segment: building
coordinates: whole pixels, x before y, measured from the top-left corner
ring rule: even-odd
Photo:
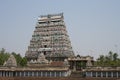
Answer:
[[[76,56],[78,57],[68,58],[68,60],[70,67],[69,68],[74,71],[83,71],[81,70],[86,69],[86,67],[90,67],[94,65],[93,63],[94,63],[93,57],[89,56]]]
[[[59,66],[61,65],[57,66],[53,65],[54,63],[53,61],[53,63],[46,65],[36,65],[35,67],[31,66],[26,67],[22,68],[24,67],[0,67],[0,77],[68,77],[69,76],[71,72],[70,73],[69,67],[68,67],[64,65],[63,65]],[[57,64],[60,64],[62,62],[57,62]]]
[[[18,66],[17,65],[15,57],[12,55],[11,55],[7,61],[6,63],[5,61],[5,65],[1,66],[0,67],[0,77],[66,77],[70,76],[71,72],[69,69],[69,65],[68,65],[67,61],[50,61],[49,63],[47,59],[46,61],[44,54],[40,54],[38,57],[37,61],[33,61],[29,62],[28,63],[26,67],[22,67]]]
[[[120,78],[120,67],[95,67],[91,66],[93,67],[86,68],[84,72],[85,72],[85,76],[88,77],[98,77],[103,78],[101,77],[108,78]]]
[[[30,45],[28,46],[28,50],[27,50],[25,55],[30,62],[31,58],[32,60],[36,60],[39,54],[43,53],[48,60],[52,59],[53,60],[59,61],[60,60],[64,61],[64,59],[69,57],[73,57],[74,55],[71,44],[69,37],[67,33],[66,27],[65,25],[63,13],[59,13],[61,14],[53,14],[43,15],[39,17],[33,34],[32,37],[32,39],[30,41]]]
[[[77,68],[79,66],[76,66],[76,69],[77,71],[73,71],[72,73],[72,69],[71,71],[69,63],[67,60],[63,61],[50,61],[46,60],[44,54],[40,54],[37,60],[38,61],[32,61],[27,63],[29,64],[25,67],[20,67],[16,65],[16,61],[14,56],[12,54],[7,61],[6,63],[5,61],[5,65],[1,66],[0,67],[0,79],[3,78],[3,79],[6,78],[8,80],[9,78],[13,78],[13,80],[14,80],[14,77],[17,80],[16,78],[24,79],[24,78],[29,80],[31,78],[37,78],[39,79],[40,77],[47,78],[48,76],[48,78],[52,77],[50,78],[55,78],[55,79],[59,77],[59,78],[63,78],[64,76],[64,79],[67,80],[69,79],[67,79],[68,78],[75,78],[76,77],[81,79],[81,77],[84,77],[84,79],[89,78],[91,79],[89,80],[94,80],[94,78],[100,79],[103,78],[106,80],[110,80],[108,79],[111,78],[109,79],[114,78],[116,79],[112,79],[115,80],[117,79],[115,78],[120,78],[120,67],[97,67],[91,66],[91,63],[88,62],[90,61],[92,61],[92,57],[86,56],[88,57],[82,57],[71,59],[67,59],[71,62],[75,63],[75,64],[79,62],[81,63],[82,62],[86,61],[89,63],[86,63],[87,67],[83,69],[82,67],[82,71],[78,71],[79,68]],[[90,65],[89,67],[87,64],[90,64]],[[67,77],[67,78],[66,79],[65,79],[65,77]],[[75,66],[74,64],[73,67]]]

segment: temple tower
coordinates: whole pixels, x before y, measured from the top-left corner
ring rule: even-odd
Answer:
[[[38,55],[42,53],[47,57],[50,57],[54,55],[63,56],[63,55],[67,57],[73,57],[74,55],[71,44],[69,37],[67,33],[66,27],[65,25],[63,13],[59,13],[61,14],[53,14],[43,15],[39,17],[31,40],[30,41],[30,45],[28,46],[28,50],[26,52],[25,56],[26,56],[28,60],[33,59],[37,59]]]

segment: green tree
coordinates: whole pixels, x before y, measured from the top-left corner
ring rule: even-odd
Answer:
[[[100,55],[96,62],[95,63],[96,66],[120,66],[120,59],[118,58],[118,54],[117,53],[113,53],[111,50],[108,54],[108,55],[103,56],[105,55]]]
[[[100,56],[97,60],[97,64],[100,66],[104,66],[104,63],[105,59],[104,55],[100,55]]]
[[[3,48],[2,49],[0,52],[0,65],[3,65],[6,60],[7,62],[8,57],[9,59],[10,54],[4,51],[6,50]]]
[[[112,62],[113,58],[113,52],[111,50],[108,54],[109,60],[111,60]]]
[[[118,55],[119,54],[115,53],[113,55],[113,60],[116,61],[118,60]]]
[[[3,47],[0,52],[2,54],[6,53],[5,52],[5,49]]]
[[[26,66],[27,65],[27,61],[26,57],[23,57],[20,63],[21,66]]]

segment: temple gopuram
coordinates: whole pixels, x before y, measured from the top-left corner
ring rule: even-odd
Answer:
[[[53,14],[43,15],[39,17],[37,22],[36,25],[34,32],[32,36],[32,39],[30,41],[30,46],[29,44],[28,49],[25,55],[27,57],[28,61],[33,60],[34,62],[37,58],[39,54],[43,53],[48,60],[59,61],[64,61],[64,59],[70,57],[74,57],[74,52],[73,52],[70,40],[68,34],[67,35],[66,25],[65,25],[63,13],[58,13],[60,14]]]

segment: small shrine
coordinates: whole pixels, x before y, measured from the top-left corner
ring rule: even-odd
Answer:
[[[11,54],[7,61],[5,61],[3,66],[8,67],[17,67],[17,65],[15,57],[12,55]]]

